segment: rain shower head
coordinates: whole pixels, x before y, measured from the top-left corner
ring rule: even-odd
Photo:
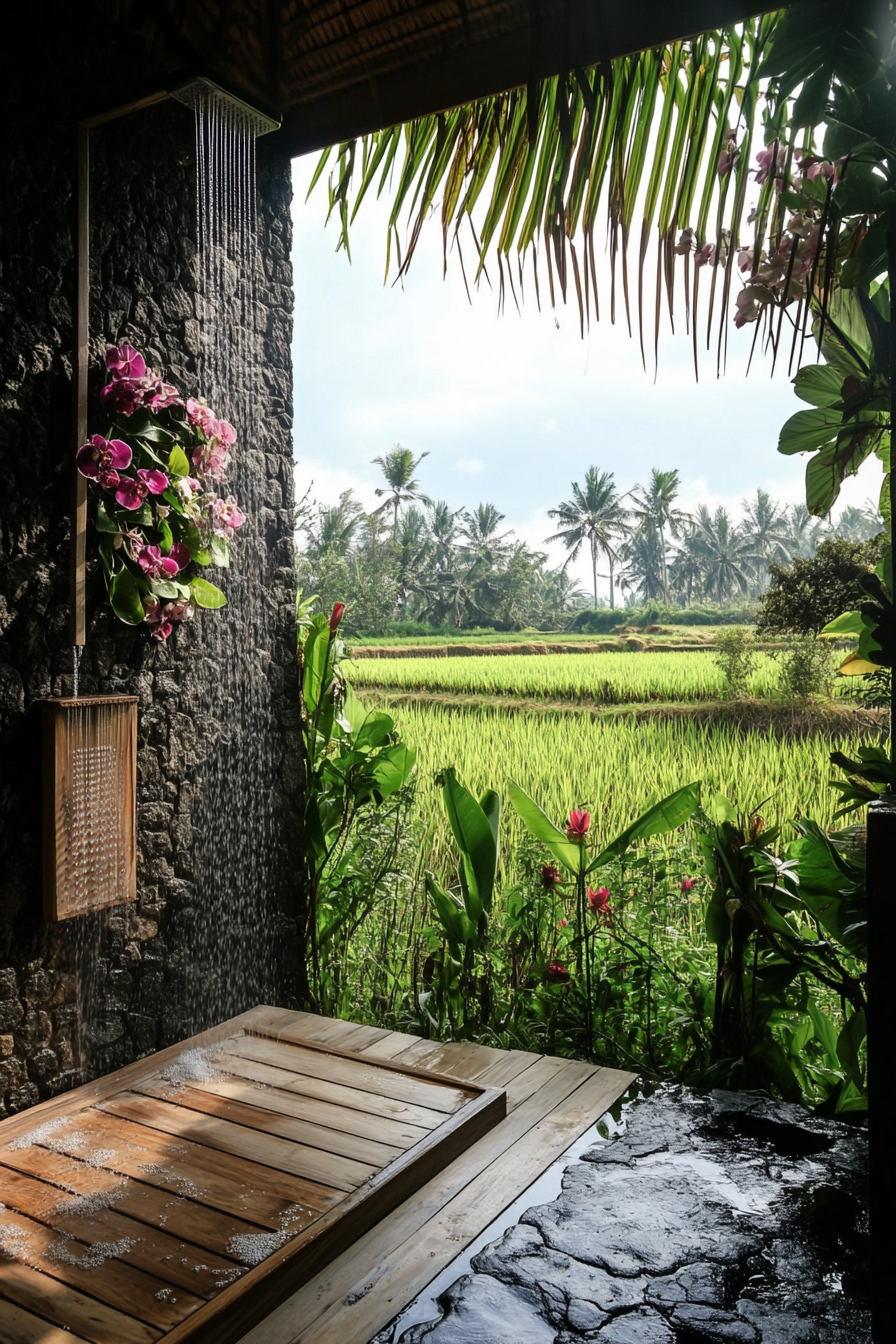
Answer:
[[[170,91],[170,96],[195,111],[200,110],[212,111],[229,117],[248,127],[256,138],[280,128],[281,122],[269,113],[262,111],[224,89],[206,77],[197,77]]]

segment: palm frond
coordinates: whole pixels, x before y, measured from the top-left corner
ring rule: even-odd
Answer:
[[[394,255],[399,277],[411,264],[424,224],[438,212],[442,224],[444,264],[453,248],[463,268],[462,233],[470,232],[478,261],[472,278],[480,280],[490,254],[496,255],[501,305],[509,285],[516,301],[515,275],[522,290],[526,254],[531,252],[538,302],[545,269],[552,306],[574,290],[582,328],[600,313],[594,234],[605,220],[611,265],[609,308],[612,321],[622,309],[630,328],[633,297],[645,363],[645,328],[652,315],[654,354],[658,344],[664,296],[671,321],[678,272],[683,271],[686,322],[693,330],[696,354],[701,272],[708,287],[707,347],[711,340],[713,311],[720,315],[717,362],[724,363],[726,315],[746,200],[750,151],[759,113],[759,71],[780,18],[773,14],[617,59],[606,68],[581,69],[342,144],[324,152],[314,180],[335,155],[329,178],[329,208],[340,221],[340,245],[348,248],[351,224],[367,194],[390,195],[387,276]],[[636,263],[637,293],[633,296],[629,270],[630,247],[639,200],[642,204]],[[652,234],[656,245],[656,288],[651,300],[645,289],[645,272]],[[406,211],[408,224],[403,254],[398,223]],[[771,196],[760,208],[775,209]]]

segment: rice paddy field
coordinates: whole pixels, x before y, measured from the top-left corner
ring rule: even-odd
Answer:
[[[689,783],[700,782],[704,801],[716,791],[728,797],[741,815],[759,813],[768,827],[783,826],[779,847],[796,836],[789,821],[808,816],[825,828],[837,827],[838,794],[830,787],[832,737],[845,752],[880,735],[875,719],[844,706],[783,702],[775,659],[758,652],[746,700],[726,704],[726,684],[711,651],[488,654],[473,656],[365,658],[345,669],[364,705],[389,711],[402,739],[417,750],[413,790],[381,822],[374,819],[354,838],[321,901],[321,968],[316,980],[325,1012],[429,1034],[594,1058],[650,1076],[740,1087],[739,1062],[711,1063],[715,950],[706,933],[706,903],[712,891],[694,823],[640,844],[600,871],[612,915],[587,927],[579,922],[569,882],[546,890],[541,869],[550,856],[524,829],[507,796],[514,780],[561,826],[574,807],[591,813],[591,844],[603,848],[657,801]],[[440,775],[449,766],[475,797],[492,788],[503,798],[498,878],[486,932],[471,925],[465,950],[451,952],[448,926],[423,877],[429,871],[444,888],[458,890],[458,854],[445,816]],[[805,1009],[792,994],[775,1018],[774,1038],[795,1072],[791,1094],[816,1103],[842,1084],[842,1068],[805,1025]],[[831,989],[814,987],[815,1003],[840,1028],[841,1004]],[[592,947],[594,986],[589,1000],[582,979],[582,946]],[[596,1034],[589,1045],[583,1034],[585,1005],[591,1002]]]
[[[348,676],[359,693],[367,686],[407,691],[616,704],[663,702],[696,702],[721,698],[725,690],[724,679],[710,650],[689,652],[618,652],[582,654],[515,655],[492,657],[365,659],[353,663]],[[774,691],[779,683],[779,668],[772,655],[757,652],[755,669],[746,688],[751,695],[765,696]]]

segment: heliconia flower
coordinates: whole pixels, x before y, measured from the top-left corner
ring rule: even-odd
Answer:
[[[125,343],[116,347],[112,347],[107,350],[105,357],[106,368],[115,379],[141,379],[146,373],[146,366],[144,358],[130,345]]]
[[[590,825],[590,812],[573,809],[570,813],[568,826],[566,830],[567,838],[576,843],[582,843]]]
[[[550,983],[568,983],[570,979],[569,972],[563,963],[558,961],[551,961],[546,968],[545,975],[546,980]]]
[[[557,885],[561,885],[560,872],[556,867],[550,864],[544,864],[541,869],[541,883],[543,888],[547,891],[554,889]]]
[[[558,928],[564,928],[568,926],[568,920],[564,918],[558,922]]]
[[[341,602],[335,602],[331,615],[329,619],[329,630],[331,634],[335,634],[343,617],[345,609],[345,603]]]
[[[608,887],[601,887],[597,889],[587,888],[587,895],[591,911],[606,923],[611,923],[612,913],[609,903],[610,893]]]
[[[145,485],[149,493],[156,495],[160,495],[168,488],[169,482],[168,478],[162,470],[154,469],[141,469],[136,473],[140,479]]]
[[[142,599],[146,622],[150,625],[152,638],[162,642],[170,636],[176,622],[192,619],[194,612],[194,605],[191,599],[181,599],[163,602],[152,594]]]
[[[127,444],[117,439],[107,440],[99,435],[95,435],[79,449],[76,456],[77,470],[88,479],[95,479],[100,486],[107,489],[115,488],[119,483],[118,471],[126,468],[130,465],[132,457],[131,450]]]
[[[690,893],[698,882],[698,878],[684,878],[680,884],[680,890],[686,895]]]
[[[122,378],[115,378],[104,386],[100,393],[100,400],[103,408],[113,414],[129,416],[142,404],[143,390],[138,379]]]
[[[242,526],[245,520],[245,516],[238,507],[236,501],[232,496],[225,499],[215,498],[211,507],[211,520],[213,529],[216,534],[229,540],[237,529]]]

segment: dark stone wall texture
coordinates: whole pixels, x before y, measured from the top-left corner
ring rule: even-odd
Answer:
[[[37,121],[24,104],[7,108],[0,159],[0,609],[0,1117],[177,1040],[262,999],[290,1004],[295,990],[298,808],[292,465],[290,174],[273,143],[258,143],[259,281],[260,328],[255,342],[262,372],[254,428],[240,427],[233,487],[253,516],[234,548],[244,559],[220,580],[231,600],[225,613],[205,613],[162,646],[114,620],[105,603],[101,578],[92,566],[88,583],[88,639],[82,666],[82,691],[138,695],[138,903],[48,926],[42,922],[40,699],[72,692],[72,654],[68,637],[69,503],[72,452],[73,129],[63,118]],[[198,320],[193,116],[185,107],[167,101],[92,132],[91,197],[91,432],[103,429],[96,399],[105,345],[126,339],[186,395],[197,393]]]

